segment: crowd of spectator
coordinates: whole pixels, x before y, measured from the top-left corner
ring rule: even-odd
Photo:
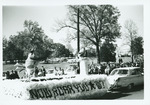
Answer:
[[[15,79],[20,79],[19,75],[17,74],[20,73],[21,70],[12,70],[10,71],[5,72],[4,71],[3,76],[7,78],[5,79],[12,79],[10,80]],[[46,76],[46,71],[43,65],[42,68],[35,67],[34,72],[32,74],[33,77],[39,77]],[[26,76],[23,77],[26,78]],[[25,70],[24,68],[23,70]]]
[[[5,75],[6,75],[6,79],[19,79],[18,72],[13,70],[11,72],[7,71]]]
[[[140,67],[142,72],[144,72],[144,63],[142,62],[138,62],[134,63],[130,62],[122,63],[124,62],[115,63],[117,62],[112,62],[108,63],[104,62],[99,64],[94,64],[92,61],[92,63],[88,65],[88,72],[89,76],[91,74],[104,74],[109,75],[113,69],[123,67]],[[70,74],[67,72],[74,72],[74,74],[78,74],[77,71],[79,71],[79,66],[78,68],[76,64],[76,66],[74,65],[69,67],[65,69],[64,69],[60,67],[56,68],[58,67],[54,67],[53,72],[55,76],[65,75]],[[42,68],[35,67],[34,70],[34,72],[32,76],[35,77],[42,77],[46,76],[46,73],[48,73],[44,67],[43,65]],[[19,77],[18,72],[20,71],[14,70],[10,70],[12,71],[8,71],[5,73],[6,79],[19,79]]]
[[[56,76],[65,75],[65,73],[64,69],[60,68],[62,67],[57,68],[55,67],[54,69],[54,73]]]
[[[130,62],[123,63],[123,62],[118,63],[114,62],[108,63],[104,62],[106,63],[96,64],[92,63],[88,65],[88,72],[89,76],[91,74],[104,74],[109,75],[113,69],[117,68],[126,67],[141,67],[141,71],[143,72],[143,63],[138,62],[134,63]],[[60,67],[56,68],[58,67],[54,67],[54,75],[57,76],[70,74],[68,73],[71,72],[74,74],[80,74],[76,72],[79,70],[79,66],[78,68],[76,64],[76,66],[74,65],[75,66],[71,66],[69,67],[64,69]]]
[[[46,71],[44,67],[43,65],[41,69],[37,67],[36,66],[33,74],[34,77],[39,77],[46,76]]]
[[[140,67],[142,72],[143,72],[144,66],[143,61],[142,63],[140,62],[133,63],[131,62],[122,63],[121,61],[121,63],[117,63],[113,62],[114,63],[108,63],[94,64],[93,63],[89,65],[88,66],[89,74],[105,74],[109,75],[112,70],[116,68],[125,67]]]

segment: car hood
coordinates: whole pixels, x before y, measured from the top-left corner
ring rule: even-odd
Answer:
[[[108,76],[107,79],[110,84],[114,84],[118,78],[127,76],[125,75],[114,75],[112,76]]]

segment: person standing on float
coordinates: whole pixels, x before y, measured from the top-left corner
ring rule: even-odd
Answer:
[[[35,57],[33,48],[28,55],[27,60],[26,58],[25,64],[27,75],[28,78],[32,77],[34,73],[35,69],[35,67],[37,67],[38,62],[36,58]]]

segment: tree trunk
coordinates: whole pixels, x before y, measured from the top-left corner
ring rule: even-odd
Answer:
[[[99,44],[97,44],[96,47],[97,61],[97,63],[100,64],[100,53]]]
[[[134,58],[133,54],[131,55],[132,63],[134,63]]]
[[[132,64],[134,62],[133,53],[133,49],[131,45],[131,60]]]
[[[133,51],[133,41],[131,36],[131,46],[130,44],[131,52],[131,56],[132,64],[134,62],[133,53],[134,49]]]

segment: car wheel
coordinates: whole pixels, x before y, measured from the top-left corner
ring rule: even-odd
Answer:
[[[129,91],[133,89],[134,85],[135,84],[130,84],[127,86],[127,90],[129,90]]]

